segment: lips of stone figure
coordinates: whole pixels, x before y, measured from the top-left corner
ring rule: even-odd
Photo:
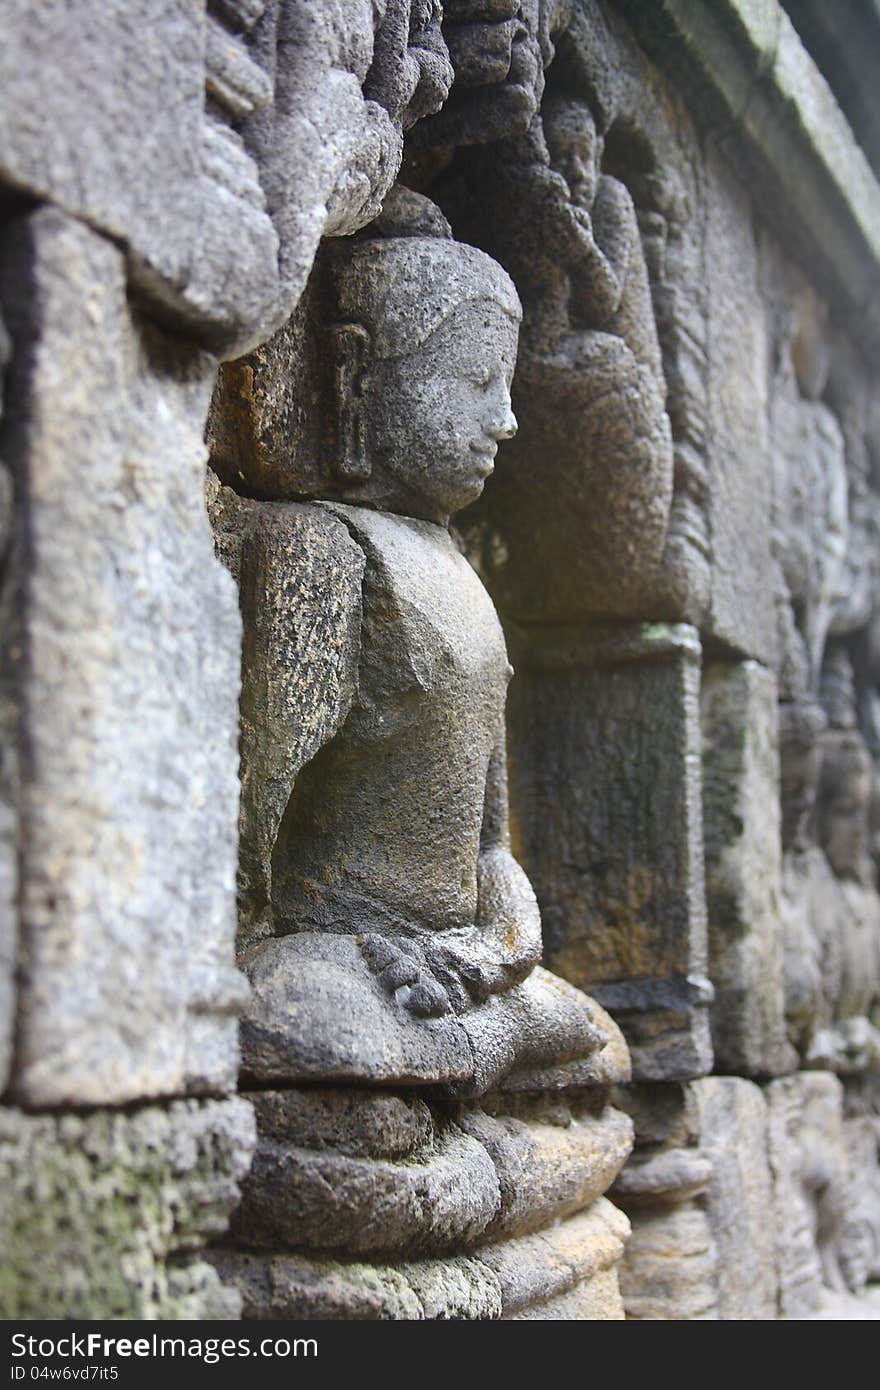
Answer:
[[[517,424],[511,408],[510,389],[515,363],[519,324],[495,302],[484,298],[460,304],[438,327],[417,352],[378,364],[372,380],[368,445],[375,486],[386,494],[388,509],[445,524],[449,517],[476,499],[493,471],[499,441],[513,437]]]

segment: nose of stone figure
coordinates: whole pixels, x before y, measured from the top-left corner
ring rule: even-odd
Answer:
[[[487,399],[487,420],[486,429],[491,438],[498,442],[512,438],[517,431],[518,425],[513,411],[510,393],[506,383],[503,379],[497,379],[489,391]]]

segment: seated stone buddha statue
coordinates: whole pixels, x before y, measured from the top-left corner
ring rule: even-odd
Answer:
[[[454,241],[437,209],[415,195],[401,195],[396,223],[387,214],[380,228],[416,225],[420,235],[375,235],[336,245],[330,256],[334,466],[321,499],[287,507],[309,515],[310,534],[339,538],[360,557],[362,580],[345,613],[352,647],[352,679],[325,741],[299,770],[271,851],[272,938],[257,945],[243,961],[255,992],[243,1026],[244,1070],[262,1081],[318,1079],[447,1084],[472,1094],[500,1085],[579,1084],[626,1068],[626,1050],[615,1024],[580,992],[540,968],[541,918],[529,880],[511,852],[507,800],[504,707],[511,672],[500,622],[486,590],[449,533],[449,519],[478,496],[492,473],[498,445],[516,431],[510,396],[521,310],[515,288],[506,273],[485,253]]]

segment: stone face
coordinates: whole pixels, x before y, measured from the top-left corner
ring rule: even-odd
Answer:
[[[618,633],[598,630],[590,637],[553,631],[515,654],[520,673],[511,700],[512,790],[517,813],[515,838],[541,903],[547,963],[578,986],[589,988],[621,1023],[633,1054],[634,1075],[640,1079],[686,1078],[711,1066],[706,1007],[711,992],[705,982],[706,936],[699,773],[697,646],[692,629],[656,626]]]
[[[27,530],[26,576],[19,577],[19,640],[10,650],[6,688],[14,691],[23,756],[19,807],[21,969],[14,1094],[27,1105],[106,1104],[170,1092],[233,1089],[237,1067],[236,1014],[244,998],[244,984],[233,968],[238,624],[233,584],[214,556],[204,505],[203,424],[213,379],[212,362],[199,352],[173,343],[131,313],[126,300],[124,259],[112,244],[58,210],[44,209],[10,224],[5,245],[4,312],[14,346],[3,454],[16,482],[16,524]]]
[[[29,1115],[9,1107],[0,1111],[0,1228],[4,1257],[0,1288],[0,1310],[7,1319],[52,1318],[236,1318],[241,1303],[235,1290],[223,1285],[201,1254],[204,1243],[224,1231],[253,1151],[253,1118],[246,1100],[234,1098],[223,1101],[181,1101],[122,1112],[100,1111],[61,1115]]]
[[[779,926],[781,883],[781,834],[778,799],[779,771],[777,728],[777,686],[772,674],[753,662],[713,666],[704,671],[701,692],[703,743],[703,802],[711,975],[716,994],[711,1010],[713,1044],[717,1067],[727,1072],[766,1076],[786,1069],[795,1062],[785,1045],[782,941]]]

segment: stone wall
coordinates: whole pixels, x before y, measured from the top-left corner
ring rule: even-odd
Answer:
[[[864,1316],[880,1271],[880,416],[880,205],[870,79],[880,28],[855,7],[734,0],[208,0],[0,3],[0,1033],[0,1317],[754,1319]]]

